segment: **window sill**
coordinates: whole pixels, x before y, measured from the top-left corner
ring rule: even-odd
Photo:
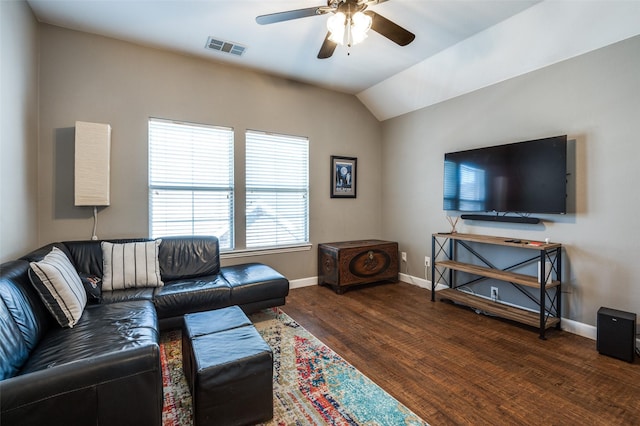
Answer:
[[[294,252],[307,251],[311,250],[313,244],[305,244],[290,246],[285,246],[269,248],[241,249],[220,253],[220,259],[226,259],[257,256],[286,253]]]

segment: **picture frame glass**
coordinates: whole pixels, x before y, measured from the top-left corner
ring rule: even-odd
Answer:
[[[331,156],[331,198],[356,198],[357,180],[357,158],[353,157],[349,157]]]

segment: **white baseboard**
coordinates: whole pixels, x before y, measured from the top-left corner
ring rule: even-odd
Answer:
[[[582,323],[566,318],[561,318],[561,329],[570,333],[578,335],[595,341],[597,337],[597,328],[594,326]],[[399,279],[400,281],[426,289],[431,290],[431,281],[426,279],[402,273],[399,273]],[[300,288],[319,284],[318,283],[318,277],[314,276],[290,281],[290,289]],[[438,283],[436,286],[436,291],[447,288],[445,285]],[[636,343],[637,347],[640,347],[640,339],[636,339]]]
[[[423,278],[417,277],[402,273],[399,273],[399,280],[425,289],[431,290],[431,281]],[[436,291],[437,291],[448,287],[444,285],[439,283],[436,286]]]
[[[584,337],[594,340],[597,340],[597,327],[571,320],[570,319],[562,318],[561,321],[561,329],[568,332]],[[636,348],[640,348],[640,338],[636,338]]]
[[[597,328],[594,326],[582,323],[562,317],[561,320],[561,329],[568,332],[584,337],[588,338],[592,340],[596,340],[597,336]]]
[[[318,278],[316,275],[315,277],[311,277],[294,280],[289,281],[290,287],[290,289],[300,288],[315,285],[319,284],[318,283]]]

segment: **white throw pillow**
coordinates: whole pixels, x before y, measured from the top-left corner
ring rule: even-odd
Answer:
[[[80,278],[75,268],[64,252],[57,247],[53,247],[50,253],[45,256],[43,260],[30,263],[29,277],[47,308],[62,327],[73,327],[81,317],[87,302],[86,293]]]
[[[164,285],[161,279],[158,257],[158,250],[161,240],[159,239],[154,241],[125,243],[121,244],[102,242],[103,266],[103,282],[102,287],[103,291],[109,291],[129,288],[152,287],[159,287]]]

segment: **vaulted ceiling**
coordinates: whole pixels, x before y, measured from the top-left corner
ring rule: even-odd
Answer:
[[[505,71],[517,75],[640,33],[640,1],[628,1],[484,0],[389,0],[370,5],[369,9],[414,33],[415,40],[403,48],[372,30],[365,41],[350,48],[339,46],[329,59],[318,59],[317,55],[326,34],[327,15],[312,16],[260,26],[255,18],[259,15],[326,5],[323,0],[55,0],[27,0],[39,22],[193,55],[213,61],[237,65],[356,95],[381,121],[511,77]],[[554,50],[559,53],[536,64],[534,51],[519,57],[518,53],[531,48],[539,39],[543,41],[541,48]],[[210,38],[244,47],[242,56],[208,48]],[[533,62],[525,67],[513,67],[502,54],[514,54],[518,61]],[[583,32],[589,34],[589,43],[576,42],[576,37],[583,37]],[[602,22],[594,24],[587,20],[600,17]],[[563,39],[547,40],[549,35]],[[585,31],[584,25],[591,25],[591,30]],[[485,77],[478,80],[478,71]],[[572,31],[562,31],[563,25]],[[454,69],[460,76],[451,75]]]

